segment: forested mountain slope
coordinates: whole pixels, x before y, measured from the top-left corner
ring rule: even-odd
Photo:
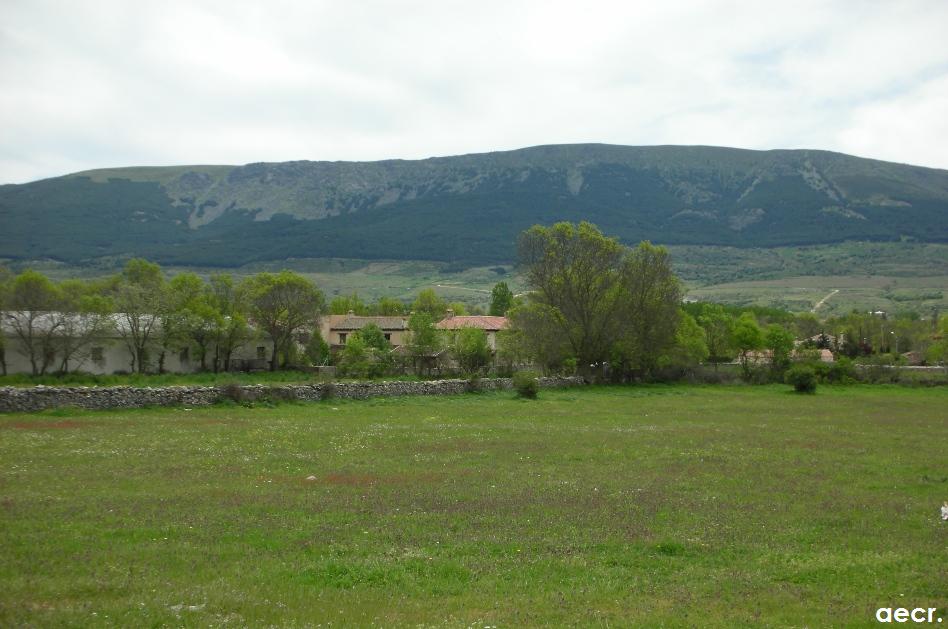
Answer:
[[[823,151],[801,150],[756,151],[702,146],[640,147],[586,144],[542,146],[511,151],[414,160],[258,163],[241,166],[138,167],[88,171],[21,185],[0,185],[0,257],[26,259],[53,258],[74,263],[102,256],[139,255],[164,263],[228,266],[291,257],[329,257],[445,260],[473,264],[512,260],[518,232],[535,223],[588,220],[631,244],[643,239],[669,244],[701,244],[763,247],[858,240],[948,241],[948,171],[878,161]]]

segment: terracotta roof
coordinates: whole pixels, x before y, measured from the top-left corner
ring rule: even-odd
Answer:
[[[478,328],[490,331],[494,331],[504,329],[508,327],[509,323],[507,318],[502,316],[493,316],[480,315],[476,316],[455,316],[443,319],[435,325],[439,329],[458,329],[466,327]]]
[[[407,319],[400,317],[378,316],[368,316],[342,315],[338,321],[330,321],[330,329],[337,330],[358,330],[370,324],[374,324],[383,330],[404,330],[408,329]]]

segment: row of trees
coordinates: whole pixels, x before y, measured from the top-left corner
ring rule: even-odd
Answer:
[[[67,280],[56,284],[38,272],[28,270],[18,275],[0,278],[0,311],[5,326],[29,360],[34,376],[52,371],[66,372],[90,359],[93,346],[110,337],[119,337],[129,352],[129,371],[143,373],[150,370],[163,371],[167,354],[191,348],[202,370],[228,370],[234,350],[260,334],[272,341],[271,368],[276,370],[280,356],[289,356],[295,334],[314,329],[324,305],[323,295],[311,282],[291,272],[257,274],[237,283],[227,274],[214,275],[206,282],[194,273],[182,273],[167,280],[158,265],[135,258],[117,276],[91,281]],[[6,354],[1,352],[0,360],[6,373]]]
[[[434,325],[450,309],[461,316],[466,312],[464,303],[448,303],[430,289],[422,290],[411,305],[386,297],[367,305],[355,295],[339,297],[327,304],[321,291],[306,278],[288,271],[256,274],[237,282],[228,274],[213,275],[206,281],[194,273],[181,273],[167,280],[159,265],[136,258],[128,262],[121,273],[105,279],[52,281],[41,273],[30,270],[14,275],[0,267],[0,319],[8,335],[18,340],[17,347],[28,358],[34,375],[79,369],[91,359],[93,349],[108,338],[119,338],[128,350],[130,372],[164,371],[167,356],[186,348],[202,370],[229,370],[234,350],[260,337],[271,340],[270,369],[302,359],[313,364],[325,364],[329,359],[328,347],[319,334],[319,317],[327,312],[342,314],[353,311],[359,314],[410,315],[411,341],[409,354],[420,369],[425,368],[426,358],[455,344],[455,337],[462,339],[464,347],[472,347],[468,332],[445,339],[435,333]],[[353,374],[387,368],[392,359],[386,356],[391,349],[380,330],[370,328],[356,335],[350,354],[356,356],[360,343],[365,344],[364,360],[349,359]],[[505,282],[494,287],[498,297],[491,300],[491,312],[504,312],[514,299]],[[6,375],[7,365],[4,334],[0,334],[0,367]],[[303,356],[299,356],[298,339],[309,337]],[[469,353],[460,352],[464,365],[473,365]],[[373,347],[379,356],[370,355]]]

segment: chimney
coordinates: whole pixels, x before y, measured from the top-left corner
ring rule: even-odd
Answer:
[[[453,318],[455,313],[453,309],[452,308],[448,308],[446,312],[446,319],[451,319]]]

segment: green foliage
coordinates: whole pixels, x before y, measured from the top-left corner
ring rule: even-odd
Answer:
[[[538,394],[539,389],[538,374],[531,371],[518,371],[513,374],[513,385],[518,397],[530,399],[536,399]]]
[[[789,365],[791,354],[794,348],[795,339],[792,333],[782,326],[778,324],[769,324],[764,332],[763,346],[771,352],[771,368],[774,373],[781,373]]]
[[[338,357],[337,366],[341,376],[357,378],[370,378],[383,374],[384,368],[381,363],[376,349],[367,344],[357,332],[348,338],[345,346]]]
[[[672,270],[667,250],[663,247],[657,247],[646,241],[641,243],[625,255],[622,266],[620,308],[618,314],[619,336],[613,348],[613,367],[648,377],[652,377],[661,360],[675,344],[682,292],[680,283]]]
[[[660,360],[660,365],[664,367],[673,367],[684,368],[696,366],[706,360],[709,355],[709,351],[704,330],[692,316],[682,311],[679,315],[674,344]]]
[[[455,301],[447,304],[447,309],[452,310],[454,315],[460,316],[464,316],[468,314],[467,306],[464,302]]]
[[[716,367],[718,363],[730,360],[733,355],[734,342],[733,338],[734,318],[719,304],[703,304],[701,309],[697,310],[697,320],[704,331],[706,343],[709,354],[709,359]],[[684,311],[688,312],[687,303]]]
[[[316,328],[310,333],[310,337],[304,349],[304,355],[309,364],[319,366],[328,364],[330,356],[330,348],[323,338],[318,328]]]
[[[532,288],[527,305],[510,310],[511,321],[523,332],[523,339],[535,360],[547,370],[553,370],[568,357],[573,358],[581,371],[592,371],[608,360],[614,377],[651,376],[674,344],[681,298],[681,286],[671,269],[666,249],[643,242],[633,249],[624,248],[617,240],[605,237],[594,225],[584,222],[577,226],[569,223],[558,223],[550,228],[535,226],[522,234],[520,241],[521,260],[528,286]]]
[[[369,323],[354,334],[363,340],[366,346],[374,349],[380,352],[387,352],[391,350],[391,346],[388,340],[385,339],[383,330],[373,323]]]
[[[369,315],[369,307],[359,298],[356,293],[346,296],[340,296],[333,299],[329,305],[329,314],[340,315],[348,314],[351,310],[356,315]]]
[[[784,375],[785,382],[793,386],[795,391],[799,393],[815,393],[817,385],[817,374],[813,367],[802,364],[798,364],[789,368]]]
[[[521,235],[519,243],[520,256],[527,283],[534,291],[529,295],[532,303],[530,326],[522,328],[537,354],[547,338],[559,336],[582,366],[609,359],[617,331],[617,316],[622,304],[622,264],[625,251],[616,239],[604,236],[595,225],[585,222],[576,225],[562,222],[549,227],[535,225]]]
[[[452,349],[462,371],[466,374],[477,374],[490,363],[492,353],[489,345],[486,332],[480,328],[462,327],[454,335]]]
[[[933,341],[927,351],[926,357],[929,362],[944,366],[948,371],[948,317],[940,319],[938,330],[933,336]]]
[[[322,293],[307,279],[289,271],[283,271],[277,274],[262,273],[249,277],[240,284],[240,291],[247,306],[250,320],[269,336],[273,344],[273,351],[270,363],[271,370],[276,370],[278,352],[287,350],[293,339],[293,335],[315,325],[324,302]]]
[[[504,316],[513,305],[514,299],[514,295],[505,281],[501,281],[494,285],[491,291],[491,298],[489,310],[489,314],[493,316]]]
[[[745,380],[750,378],[750,366],[749,353],[764,348],[764,337],[755,317],[751,312],[745,312],[738,318],[733,327],[732,336],[734,346],[738,351]]]
[[[425,373],[430,375],[437,362],[436,356],[442,348],[442,339],[435,327],[435,320],[429,313],[422,311],[416,311],[409,319],[408,325],[409,330],[407,347],[412,360],[414,372],[418,374]]]
[[[436,320],[440,320],[444,315],[448,306],[446,302],[438,296],[434,289],[429,288],[421,291],[414,302],[411,307],[412,311],[419,313],[424,313]]]
[[[405,306],[400,300],[382,296],[371,308],[375,314],[382,316],[397,316],[405,314]]]

